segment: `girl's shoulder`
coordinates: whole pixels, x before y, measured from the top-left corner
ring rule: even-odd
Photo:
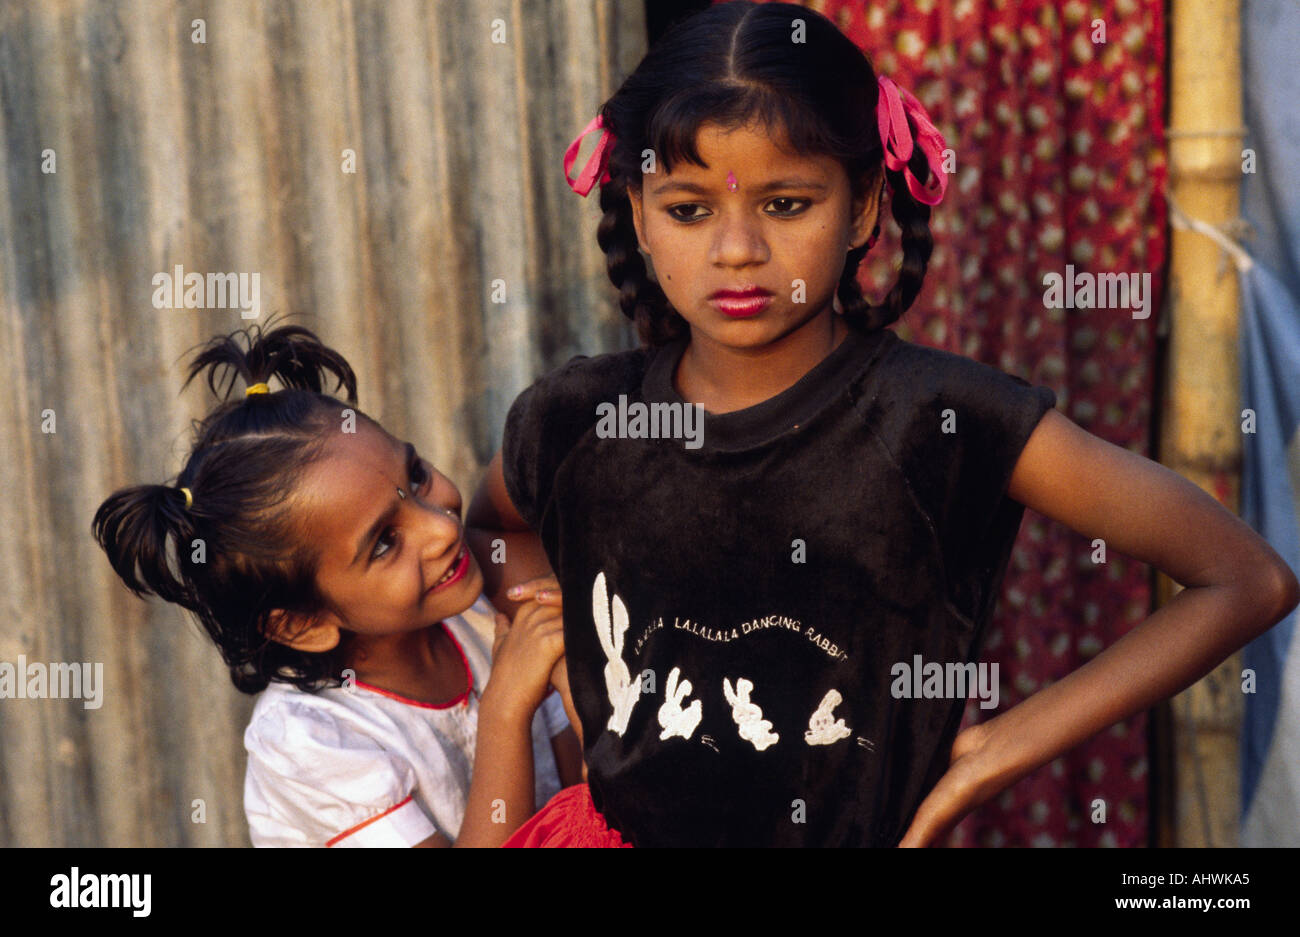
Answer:
[[[353,707],[336,694],[347,692],[330,690],[308,691],[288,684],[273,682],[260,693],[243,736],[244,747],[248,755],[248,775],[253,776],[295,776],[303,767],[327,764],[337,752],[380,749],[375,731],[368,731],[366,718],[358,719]]]
[[[449,710],[424,709],[359,685],[328,688],[310,692],[285,684],[273,684],[261,693],[243,736],[250,776],[265,778],[291,778],[320,785],[367,773],[367,764],[378,774],[406,777],[422,759],[412,753],[409,739],[423,735],[422,725],[445,720]]]
[[[979,554],[986,559],[999,553],[994,544],[1010,545],[1021,516],[1005,503],[1010,478],[1030,436],[1047,411],[1057,405],[1054,390],[965,356],[898,339],[891,342],[878,363],[863,376],[864,383],[854,393],[856,416],[880,443],[880,449],[919,506],[943,536],[949,562],[954,570],[965,568],[965,557]]]
[[[890,331],[892,339],[884,344],[881,364],[883,369],[912,378],[918,389],[924,391],[944,390],[950,392],[973,388],[977,389],[990,384],[1029,387],[1029,382],[1011,373],[964,355],[903,339]]]
[[[511,502],[527,522],[536,529],[549,494],[551,479],[562,461],[597,422],[599,405],[618,402],[620,396],[639,394],[648,366],[659,350],[639,349],[590,357],[579,355],[542,377],[518,395],[505,418],[502,447],[502,467],[504,483]]]
[[[1008,424],[1018,427],[1036,422],[1046,410],[1055,407],[1056,396],[1053,390],[993,366],[959,354],[912,342],[893,335],[884,345],[877,364],[863,375],[862,400],[876,419],[899,428],[919,418],[929,427],[936,417],[950,416],[959,426],[964,421],[982,425]]]
[[[577,355],[559,367],[543,375],[520,394],[515,403],[515,410],[531,407],[553,413],[588,412],[599,402],[624,393],[634,393],[639,389],[648,366],[660,349],[642,348],[626,351],[607,353],[595,356]]]
[[[302,743],[336,744],[356,730],[357,726],[373,719],[364,715],[365,703],[358,695],[343,687],[334,687],[311,691],[281,682],[273,682],[258,695],[245,734],[245,746],[250,752],[274,748],[293,747]]]

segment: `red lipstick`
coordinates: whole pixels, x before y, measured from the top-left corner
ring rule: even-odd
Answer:
[[[429,589],[427,595],[442,591],[452,586],[466,577],[470,564],[470,556],[467,547],[462,543],[460,551],[449,570],[443,574],[446,578],[437,582]]]
[[[769,305],[773,294],[768,290],[755,286],[749,286],[738,289],[727,289],[719,290],[710,295],[709,302],[715,309],[732,318],[744,318],[753,316],[759,313]]]

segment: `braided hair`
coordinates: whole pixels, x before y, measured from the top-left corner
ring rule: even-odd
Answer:
[[[92,534],[127,587],[139,597],[152,593],[191,612],[219,648],[236,688],[254,694],[276,679],[308,690],[339,684],[345,641],[328,653],[301,652],[269,638],[271,611],[281,609],[312,617],[327,607],[315,584],[319,558],[292,509],[294,492],[307,467],[322,455],[330,430],[339,428],[344,409],[356,403],[356,378],[347,361],[303,327],[283,326],[266,332],[254,326],[211,339],[192,361],[184,387],[202,373],[222,403],[196,426],[193,447],[174,485],[148,484],[118,489],[101,504],[92,520]],[[250,386],[276,378],[285,388],[272,393],[242,394],[229,400],[237,376]],[[323,378],[332,374],[346,391],[347,404],[323,392]],[[219,390],[217,375],[224,370],[230,379]]]
[[[858,267],[870,248],[864,246],[850,250],[836,291],[846,323],[870,331],[896,322],[919,294],[933,246],[929,225],[930,207],[912,198],[902,171],[887,170],[876,117],[877,77],[867,57],[826,18],[807,8],[789,4],[736,2],[711,7],[673,26],[600,110],[605,126],[615,136],[607,167],[611,179],[600,188],[602,216],[596,235],[624,314],[634,321],[643,344],[659,345],[687,334],[688,326],[650,275],[639,249],[628,190],[641,191],[644,153],[651,152],[666,173],[680,159],[703,166],[696,145],[698,130],[707,122],[733,129],[754,121],[783,131],[797,152],[833,156],[846,168],[855,202],[885,183],[892,190],[891,211],[900,228],[903,259],[896,282],[879,305],[868,301],[857,282]],[[920,147],[915,148],[907,166],[922,185],[928,181],[931,170]],[[803,42],[794,41],[795,20],[804,21]]]

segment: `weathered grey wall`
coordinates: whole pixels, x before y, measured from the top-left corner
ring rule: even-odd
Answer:
[[[345,354],[359,374],[361,407],[422,448],[468,494],[496,447],[508,403],[533,377],[575,353],[631,346],[594,240],[598,206],[573,194],[562,180],[563,148],[645,52],[642,3],[587,0],[334,0],[93,3],[85,0],[6,0],[0,7],[0,288],[5,323],[0,333],[0,594],[0,662],[102,661],[104,704],[93,711],[75,700],[0,699],[0,845],[244,845],[242,731],[253,701],[232,689],[215,649],[180,609],[127,593],[88,533],[101,499],[122,485],[168,481],[181,468],[191,422],[212,406],[205,387],[178,393],[185,352],[211,335],[249,324],[236,309],[156,309],[152,278],[161,271],[259,273],[261,318],[286,312]],[[206,823],[192,822],[194,800],[205,801]],[[504,281],[505,303],[491,301],[494,280]],[[356,173],[342,171],[348,149],[356,153]],[[504,21],[504,43],[492,41],[496,19]],[[202,17],[207,42],[192,41]]]

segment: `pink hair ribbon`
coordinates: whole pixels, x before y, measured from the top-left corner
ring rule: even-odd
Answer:
[[[880,76],[877,112],[880,134],[884,149],[884,163],[891,170],[904,172],[909,191],[916,200],[928,205],[937,205],[945,195],[948,179],[942,167],[942,155],[946,145],[943,136],[934,125],[919,100],[905,89],[900,88],[888,77]],[[906,165],[913,154],[914,142],[925,154],[931,175],[923,187]],[[910,115],[916,127],[916,136],[914,140],[906,119]]]
[[[571,143],[564,154],[564,165],[566,181],[577,194],[587,196],[595,184],[598,176],[602,185],[608,183],[611,177],[606,167],[614,142],[613,134],[605,129],[602,115],[598,114]],[[570,178],[570,172],[576,161],[581,142],[589,133],[603,129],[604,133],[596,148],[576,179]]]

